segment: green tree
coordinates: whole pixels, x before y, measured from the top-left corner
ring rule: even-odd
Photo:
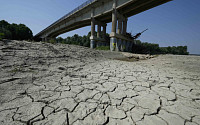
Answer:
[[[19,25],[12,23],[14,24],[10,24],[4,20],[0,21],[0,33],[4,33],[5,40],[6,39],[10,39],[21,40],[25,40],[32,39],[33,35],[31,30],[25,25],[23,24],[19,24]]]
[[[90,47],[90,39],[86,36],[84,35],[82,38],[82,40],[83,46],[88,47]]]
[[[61,43],[65,44],[65,42],[63,38],[62,37],[58,37],[57,39],[56,37],[56,41],[59,43]]]
[[[54,39],[50,39],[49,41],[50,43],[55,44],[56,42],[56,40]]]
[[[5,37],[4,33],[0,33],[0,40],[1,40]]]
[[[12,38],[12,34],[9,30],[5,28],[1,28],[0,31],[0,33],[4,34],[4,38],[7,39],[11,39]]]
[[[19,40],[25,40],[32,39],[33,34],[32,33],[32,32],[28,27],[23,24],[19,24],[17,29],[18,29],[17,35],[19,38]]]
[[[72,42],[71,37],[67,37],[66,39],[66,43],[69,44],[73,43]]]

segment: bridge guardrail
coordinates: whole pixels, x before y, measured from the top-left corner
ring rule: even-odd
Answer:
[[[79,6],[68,13],[62,17],[52,24],[40,32],[36,35],[34,36],[36,36],[41,33],[55,24],[64,19],[65,19],[70,15],[81,9],[95,1],[98,1],[96,0],[89,0],[85,2]]]

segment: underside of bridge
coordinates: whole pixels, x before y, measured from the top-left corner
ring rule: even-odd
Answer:
[[[109,41],[105,41],[106,33],[106,29],[107,23],[112,22],[112,29],[110,34],[110,50],[113,51],[131,51],[131,49],[134,43],[134,40],[129,38],[126,36],[127,24],[128,17],[130,17],[137,14],[157,6],[165,3],[170,1],[172,0],[89,0],[87,5],[83,6],[79,8],[74,12],[65,16],[54,23],[39,33],[34,37],[36,40],[40,40],[47,41],[50,39],[54,39],[55,38],[59,35],[79,28],[91,25],[91,36],[90,38],[91,42],[90,47],[92,48],[96,48],[94,47],[99,46],[106,45]],[[95,25],[97,25],[97,36],[95,36]],[[103,31],[101,31],[101,30],[103,26]]]

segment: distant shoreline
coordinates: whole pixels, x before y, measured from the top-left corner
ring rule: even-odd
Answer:
[[[200,54],[190,54],[188,55],[196,56],[200,56]]]

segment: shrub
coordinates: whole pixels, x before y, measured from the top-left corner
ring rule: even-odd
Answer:
[[[54,44],[56,43],[56,40],[52,39],[51,40],[50,38],[49,43]]]

